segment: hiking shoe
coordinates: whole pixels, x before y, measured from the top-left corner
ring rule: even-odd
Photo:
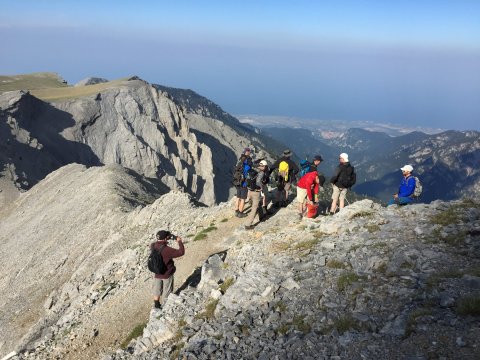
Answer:
[[[235,216],[238,216],[239,212],[240,214],[239,210],[235,210]]]
[[[237,217],[242,218],[246,217],[248,215],[242,212],[239,212],[237,215]]]
[[[298,214],[298,219],[301,220],[303,219],[303,215],[302,214]]]
[[[252,225],[245,225],[245,230],[250,230],[254,229],[254,226]]]
[[[161,309],[161,305],[159,301],[154,301],[154,308],[159,309]]]

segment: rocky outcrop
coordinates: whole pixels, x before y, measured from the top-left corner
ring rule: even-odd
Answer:
[[[394,359],[439,357],[444,358],[477,358],[480,354],[477,340],[480,335],[479,300],[480,203],[471,201],[446,203],[437,201],[429,205],[420,204],[401,208],[392,207],[385,209],[367,199],[353,204],[333,217],[324,217],[293,224],[291,219],[294,209],[285,209],[257,227],[255,232],[240,231],[225,240],[232,245],[226,257],[215,255],[203,265],[199,286],[186,288],[178,296],[172,295],[162,310],[152,310],[149,322],[141,337],[130,344],[130,351],[118,351],[104,359],[167,358],[208,359],[212,358],[245,359],[389,358]]]
[[[97,77],[88,77],[76,83],[74,86],[84,86],[93,85],[97,84],[104,83],[108,82],[109,80],[103,78]]]
[[[172,189],[180,189],[194,196],[201,202],[210,205],[229,198],[231,170],[237,156],[230,146],[241,148],[248,143],[245,137],[241,140],[235,137],[235,132],[226,125],[217,121],[207,130],[215,134],[191,131],[185,115],[166,93],[160,91],[141,80],[131,80],[117,84],[91,96],[86,96],[49,104],[23,92],[10,92],[0,95],[0,126],[1,148],[0,163],[3,177],[8,177],[19,191],[27,190],[53,170],[72,162],[82,163],[88,166],[104,164],[119,164]],[[213,138],[218,133],[230,134],[230,144]],[[214,180],[218,172],[219,181]]]

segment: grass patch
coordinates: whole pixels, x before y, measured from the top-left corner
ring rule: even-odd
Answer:
[[[174,345],[173,350],[170,357],[171,360],[175,360],[179,358],[181,350],[184,348],[185,344],[186,343],[182,342]]]
[[[217,230],[217,227],[211,224],[210,226],[202,230],[195,236],[193,240],[195,241],[202,240],[206,238],[208,233],[212,231]]]
[[[337,260],[333,259],[330,259],[326,264],[327,267],[337,269],[345,269],[346,267],[347,266],[343,263]]]
[[[376,224],[368,224],[366,226],[365,224],[365,228],[369,231],[367,232],[372,233],[380,231],[380,226]]]
[[[334,321],[333,327],[336,328],[339,333],[342,334],[350,330],[358,330],[359,328],[358,324],[350,315],[346,315],[340,317],[335,320]]]
[[[351,246],[349,250],[350,251],[355,251],[363,246],[364,245],[356,244],[352,246]]]
[[[361,212],[354,214],[352,218],[356,218],[369,217],[373,215],[373,213],[369,212]]]
[[[271,248],[274,253],[278,253],[280,252],[287,251],[290,247],[291,243],[287,242],[277,242],[279,243],[274,243]]]
[[[282,301],[278,301],[275,305],[275,307],[273,307],[281,313],[285,312],[287,309],[287,308],[286,304]]]
[[[371,246],[372,249],[378,249],[387,247],[387,243],[383,242],[379,242],[377,243],[376,243],[372,245]]]
[[[315,239],[319,239],[323,237],[324,234],[320,231],[316,230],[317,231],[313,231],[312,234]]]
[[[227,223],[229,219],[227,218],[223,218],[220,222],[225,223],[226,221]]]
[[[134,327],[134,328],[121,344],[120,346],[122,349],[126,349],[131,340],[140,336],[143,334],[143,331],[147,325],[147,322],[139,324],[138,325]]]
[[[311,325],[310,323],[305,321],[305,316],[299,316],[295,315],[293,319],[293,326],[298,330],[304,333],[304,334],[308,334],[311,330]]]
[[[248,325],[244,324],[240,326],[240,329],[243,335],[246,336],[250,335],[250,329]]]
[[[438,213],[430,218],[430,223],[434,224],[443,225],[449,225],[457,223],[462,220],[462,216],[461,211],[465,209],[472,208],[480,208],[480,204],[478,204],[470,199],[463,199],[462,203],[454,205],[450,207],[446,210]]]
[[[211,320],[214,316],[214,313],[219,301],[218,299],[212,299],[206,304],[205,309],[203,312],[199,313],[194,317],[197,319]]]
[[[432,315],[432,310],[429,308],[420,308],[411,312],[407,320],[406,328],[405,337],[408,337],[413,331],[417,323],[417,320],[419,317]]]
[[[386,263],[382,263],[381,266],[380,264],[376,270],[377,272],[381,274],[385,274],[387,270],[387,265]]]
[[[339,291],[343,291],[349,286],[355,282],[357,282],[360,278],[358,275],[353,272],[349,272],[341,275],[340,276],[337,281],[337,287]]]
[[[297,250],[303,251],[306,250],[311,250],[314,246],[318,244],[319,240],[318,238],[314,238],[314,239],[302,241],[302,242],[295,244],[294,249]]]
[[[465,272],[454,269],[450,270],[449,270],[435,274],[432,274],[426,281],[427,289],[431,290],[432,289],[438,286],[438,285],[442,280],[450,278],[459,278],[463,276]]]
[[[460,315],[465,316],[471,315],[472,316],[480,316],[480,295],[478,294],[476,295],[466,296],[457,300],[456,308],[456,312]]]
[[[228,278],[220,285],[220,289],[223,294],[224,294],[229,287],[234,284],[234,279],[232,278]]]
[[[288,331],[290,327],[286,324],[283,324],[281,325],[276,329],[277,333],[281,335],[285,335]]]

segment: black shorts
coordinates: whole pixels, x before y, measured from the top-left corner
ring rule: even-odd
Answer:
[[[237,195],[236,193],[237,198],[242,199],[247,199],[248,193],[248,189],[245,187],[237,186]]]

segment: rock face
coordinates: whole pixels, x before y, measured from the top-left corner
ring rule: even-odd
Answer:
[[[479,358],[478,338],[480,334],[479,301],[480,203],[471,201],[446,203],[438,201],[428,205],[414,205],[402,208],[384,208],[366,199],[349,206],[335,216],[292,223],[293,208],[284,209],[251,232],[240,230],[226,241],[232,245],[225,258],[216,254],[203,265],[199,284],[170,297],[162,310],[152,309],[149,322],[141,337],[130,344],[130,350],[116,352],[105,359],[154,359],[159,358],[218,359],[319,359],[430,358]]]
[[[221,121],[199,117],[196,122],[209,123],[208,127],[192,131],[190,127],[191,122],[167,93],[161,91],[141,80],[131,80],[118,83],[95,94],[49,104],[21,91],[3,93],[0,98],[0,168],[2,172],[0,197],[1,203],[5,204],[12,199],[11,188],[25,191],[52,171],[64,165],[75,162],[90,166],[105,164],[119,164],[172,189],[180,189],[194,196],[200,201],[208,205],[227,200],[230,194],[232,169],[238,155],[234,152],[250,144],[245,136],[239,136],[237,132]],[[15,185],[9,187],[6,180]]]
[[[224,245],[228,250],[209,258],[198,274],[185,284],[177,295],[171,295],[161,311],[151,310],[150,320],[141,337],[131,341],[127,348],[108,355],[107,359],[208,358],[427,358],[432,356],[450,358],[478,358],[480,279],[480,203],[479,199],[385,208],[369,200],[356,201],[334,216],[297,220],[295,204],[280,210],[249,232],[242,227],[224,235]],[[0,221],[0,247],[4,261],[0,290],[3,301],[0,313],[1,349],[3,355],[15,348],[19,352],[13,359],[41,359],[62,358],[83,351],[70,345],[78,336],[86,349],[99,332],[95,314],[109,306],[109,300],[121,296],[128,298],[129,291],[149,278],[145,263],[150,235],[160,228],[169,228],[183,234],[195,234],[200,224],[207,225],[231,212],[226,203],[206,208],[196,206],[186,194],[169,192],[151,203],[159,195],[154,184],[119,166],[93,167],[72,164],[55,171],[19,198]],[[101,331],[114,331],[108,323]]]
[[[74,86],[85,86],[108,82],[108,80],[103,78],[95,77],[88,77],[76,83]]]

